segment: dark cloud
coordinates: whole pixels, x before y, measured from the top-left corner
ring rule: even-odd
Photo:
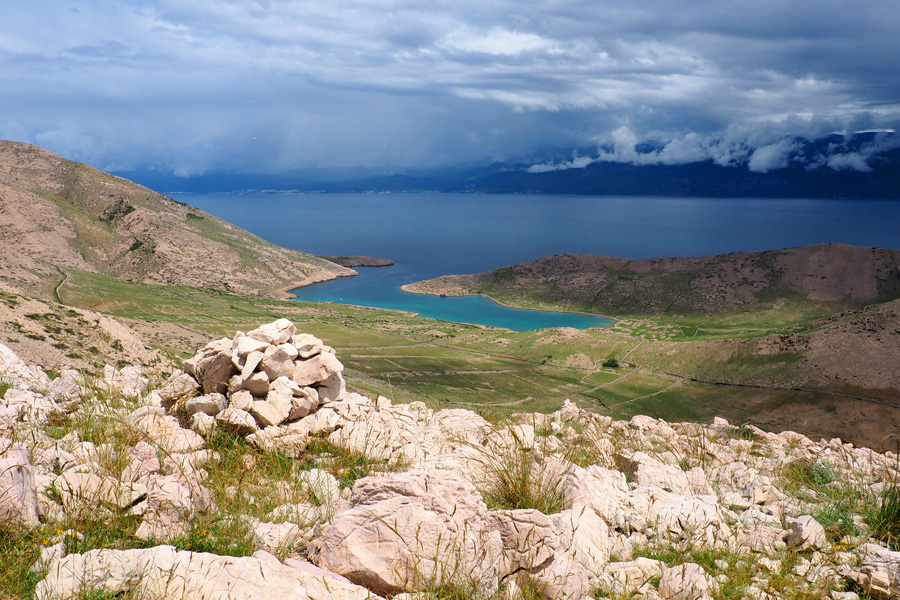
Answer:
[[[900,120],[900,26],[895,0],[873,0],[861,3],[826,0],[810,5],[772,0],[648,0],[638,3],[577,0],[553,3],[518,0],[435,2],[349,0],[339,3],[237,0],[94,0],[87,2],[44,0],[40,3],[6,2],[0,9],[0,137],[29,141],[101,167],[159,168],[185,175],[221,170],[270,172],[299,167],[371,166],[395,169],[527,156],[542,147],[598,147],[597,153],[565,163],[535,165],[535,169],[574,168],[592,160],[674,163],[709,159],[765,172],[797,159],[793,138],[813,139],[835,132],[896,129]],[[817,159],[822,166],[865,170],[876,151],[838,149]],[[648,140],[657,151],[637,151]]]

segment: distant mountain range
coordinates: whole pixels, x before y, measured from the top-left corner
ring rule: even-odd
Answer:
[[[751,170],[749,160],[734,166],[722,166],[711,160],[678,164],[637,164],[599,159],[582,168],[567,167],[563,164],[572,158],[573,152],[550,151],[528,161],[495,163],[475,168],[445,169],[439,172],[381,173],[370,170],[300,170],[278,174],[221,173],[185,178],[158,171],[131,171],[115,173],[158,191],[200,193],[246,191],[353,192],[387,192],[420,191],[499,193],[674,196],[900,199],[900,147],[879,151],[873,149],[876,134],[859,134],[848,140],[844,136],[834,135],[812,141],[800,139],[791,140],[791,155],[786,167],[760,172]],[[839,170],[827,165],[827,158],[836,154],[857,159],[852,169],[845,160]],[[644,163],[658,148],[644,146],[636,149]],[[553,170],[534,172],[535,164],[561,165]],[[578,155],[585,156],[587,151],[581,149]]]

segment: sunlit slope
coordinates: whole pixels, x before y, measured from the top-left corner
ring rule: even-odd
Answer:
[[[43,297],[50,297],[61,276],[58,268],[72,268],[137,282],[207,287],[250,295],[283,296],[285,289],[355,273],[348,269],[311,255],[273,245],[233,225],[133,183],[79,163],[73,162],[31,145],[0,140],[0,278],[15,287]]]

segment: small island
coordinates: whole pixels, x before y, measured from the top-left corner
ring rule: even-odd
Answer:
[[[393,261],[389,259],[364,256],[333,256],[317,255],[319,257],[344,267],[352,268],[357,267],[385,267],[394,265]]]

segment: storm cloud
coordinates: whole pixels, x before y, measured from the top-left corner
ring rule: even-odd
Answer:
[[[598,160],[664,164],[709,160],[766,172],[797,159],[793,139],[867,131],[895,131],[900,121],[900,14],[895,1],[789,3],[778,0],[648,0],[641,3],[513,0],[475,1],[349,0],[337,3],[267,0],[41,0],[37,2],[5,2],[0,9],[0,138],[36,143],[61,154],[108,170],[157,169],[184,176],[223,171],[274,173],[296,168],[363,167],[393,170],[505,160],[526,160],[547,148],[596,148],[595,152],[560,162],[534,161],[533,170],[579,168]],[[837,148],[815,160],[832,169],[867,170],[874,145],[850,152]]]

